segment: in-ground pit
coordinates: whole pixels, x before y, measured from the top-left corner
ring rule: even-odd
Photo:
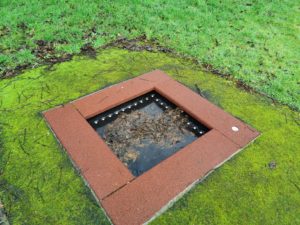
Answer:
[[[162,209],[166,209],[166,205],[206,175],[238,152],[257,137],[259,133],[251,127],[227,113],[159,70],[155,70],[146,74],[104,89],[59,107],[44,112],[45,117],[60,142],[68,153],[74,164],[80,171],[111,220],[116,225],[136,225],[145,223],[155,216]],[[146,97],[151,98],[152,93],[154,99],[145,104]],[[143,166],[137,166],[141,161]],[[142,156],[146,156],[144,160]]]
[[[159,163],[206,133],[209,129],[156,92],[152,91],[94,117],[88,120],[91,125],[103,139],[114,153],[131,172],[134,176],[138,176],[150,169]]]

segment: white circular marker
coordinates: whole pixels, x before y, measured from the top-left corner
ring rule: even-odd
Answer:
[[[232,127],[232,131],[237,132],[239,131],[239,128],[234,126]]]

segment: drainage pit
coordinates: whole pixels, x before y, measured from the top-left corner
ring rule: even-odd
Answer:
[[[106,143],[113,152],[131,172],[134,176],[138,176],[142,174],[189,144],[209,131],[209,129],[194,119],[175,105],[156,92],[153,91],[118,106],[94,117],[88,120],[89,124],[95,129],[98,134]]]

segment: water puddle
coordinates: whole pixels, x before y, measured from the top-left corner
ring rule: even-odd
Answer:
[[[209,129],[198,122],[186,113],[177,107],[169,101],[157,93],[153,91],[110,110],[88,120],[88,121],[110,148],[119,159],[124,163],[134,176],[138,176],[150,169],[159,163],[206,133]]]

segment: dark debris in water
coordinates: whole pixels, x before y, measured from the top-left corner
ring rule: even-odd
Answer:
[[[162,113],[156,117],[153,117],[142,111],[135,111],[129,114],[124,113],[121,115],[114,121],[106,126],[104,134],[104,139],[108,145],[126,166],[130,160],[136,160],[138,156],[138,152],[132,149],[132,146],[139,147],[144,147],[146,139],[148,144],[154,143],[163,149],[172,147],[176,143],[180,142],[183,137],[182,136],[192,132],[185,128],[188,120],[187,116],[183,116],[178,108],[176,109],[169,109]]]
[[[154,91],[148,93],[100,114],[88,120],[91,125],[119,159],[127,166],[134,176],[138,176],[148,170],[206,133],[209,129],[195,120],[190,116],[172,103]]]

